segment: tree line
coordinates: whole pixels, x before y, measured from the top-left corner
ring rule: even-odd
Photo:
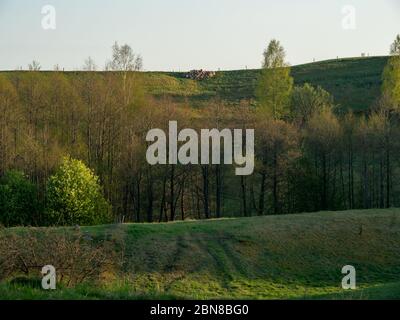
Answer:
[[[340,210],[362,208],[382,208],[400,205],[399,161],[400,149],[400,71],[399,38],[391,47],[391,56],[382,76],[382,95],[363,115],[357,115],[336,106],[332,95],[323,89],[306,84],[300,87],[294,86],[289,66],[285,61],[285,52],[279,41],[273,40],[264,53],[263,71],[257,88],[257,101],[255,105],[245,101],[233,106],[215,98],[205,108],[192,108],[187,102],[177,102],[165,96],[157,99],[147,94],[141,76],[142,59],[128,46],[114,45],[112,58],[107,65],[107,72],[92,72],[97,69],[92,59],[85,61],[85,72],[65,73],[58,70],[44,73],[34,68],[28,72],[14,72],[0,75],[0,178],[0,186],[9,183],[10,172],[21,172],[32,187],[24,187],[40,205],[35,219],[21,220],[10,224],[28,224],[37,225],[78,223],[73,219],[67,219],[69,210],[53,209],[65,219],[49,220],[48,209],[54,201],[49,185],[67,157],[78,160],[92,171],[94,181],[98,175],[99,189],[94,183],[92,189],[102,192],[107,204],[101,202],[103,206],[112,208],[111,220],[118,222],[158,222],[178,220],[293,213],[326,210]],[[251,176],[235,176],[233,165],[148,165],[145,155],[148,145],[145,138],[148,131],[154,128],[167,130],[169,121],[178,121],[180,128],[207,129],[218,128],[255,129],[255,173]],[[0,189],[0,222],[4,224],[8,198]],[[32,217],[31,200],[20,211]]]

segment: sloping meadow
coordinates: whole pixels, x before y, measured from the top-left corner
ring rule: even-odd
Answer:
[[[1,297],[62,298],[68,297],[91,299],[102,298],[119,299],[162,298],[168,299],[185,298],[205,299],[240,298],[265,299],[302,298],[334,298],[342,296],[355,299],[381,298],[382,286],[391,290],[384,290],[383,297],[398,298],[400,294],[399,276],[400,272],[400,209],[363,211],[332,212],[298,215],[289,215],[160,224],[133,224],[67,229],[18,229],[2,230],[0,241],[1,258],[0,267],[3,283],[0,287]],[[57,270],[58,290],[46,291],[40,288],[40,265],[53,264]],[[345,292],[341,289],[342,267],[349,264],[357,268],[357,291]]]

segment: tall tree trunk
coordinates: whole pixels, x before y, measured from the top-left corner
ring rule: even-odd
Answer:
[[[182,188],[181,195],[180,199],[181,199],[180,205],[181,213],[181,220],[184,221],[185,219],[185,215],[184,198],[185,193],[184,190],[185,190],[184,186],[184,182],[182,182]]]
[[[174,182],[175,178],[175,166],[173,165],[171,165],[170,176],[170,220],[173,221],[175,220],[175,206],[174,202],[175,196]]]
[[[386,163],[386,206],[388,208],[390,208],[391,204],[391,195],[390,197],[391,188],[390,183],[391,185],[391,172],[390,167],[391,165],[390,152],[388,144],[389,144],[389,139],[387,136],[387,142]]]
[[[273,174],[273,200],[274,210],[274,214],[278,214],[279,213],[278,192],[278,171],[277,173],[278,168],[277,157],[277,153],[276,146],[274,146],[274,156],[273,161],[274,165]]]
[[[263,171],[261,174],[260,192],[259,199],[259,206],[258,215],[264,215],[265,205],[265,199],[266,181],[266,173]]]
[[[326,154],[324,151],[322,154],[322,169],[323,179],[322,202],[321,204],[322,210],[327,210],[327,163]]]
[[[258,209],[257,207],[255,194],[254,187],[254,183],[252,179],[250,186],[250,194],[252,206],[252,212],[254,212],[258,213]]]
[[[137,194],[136,201],[137,206],[136,213],[136,222],[140,223],[140,219],[141,203],[141,188],[140,186],[141,182],[140,180],[142,179],[137,179],[136,188],[136,196]]]
[[[217,218],[220,218],[221,216],[221,204],[222,192],[222,188],[221,183],[222,185],[221,178],[221,167],[220,165],[216,165],[216,207],[216,214]]]
[[[349,191],[349,195],[348,193],[350,209],[354,209],[355,205],[354,200],[354,174],[353,155],[353,150],[352,145],[351,143],[349,150],[349,156],[348,154],[349,160],[349,169],[348,167],[349,173],[349,187],[348,185]]]
[[[363,194],[363,208],[366,209],[368,208],[368,179],[367,166],[367,162],[365,154],[364,154],[363,158],[362,171],[362,176],[363,180],[362,184]]]
[[[147,190],[147,222],[152,223],[153,221],[153,207],[154,197],[153,182],[151,174],[151,173],[152,172],[148,173]]]
[[[383,155],[381,155],[380,160],[380,169],[379,182],[380,186],[379,199],[379,206],[380,208],[384,208],[385,204],[384,193],[384,170],[383,165],[384,167],[383,160]]]
[[[208,219],[210,218],[209,205],[209,168],[206,164],[206,166],[202,166],[203,184],[203,198],[204,210],[205,218]]]
[[[346,200],[346,191],[344,175],[344,166],[343,155],[341,155],[340,158],[340,176],[341,192],[341,196],[340,198],[342,203],[341,205],[342,209],[347,209],[350,205]]]
[[[163,218],[164,211],[165,207],[166,191],[166,176],[164,176],[163,181],[162,195],[160,207],[159,222],[162,222]]]
[[[241,181],[241,185],[242,201],[243,212],[242,215],[244,216],[248,216],[247,207],[247,203],[246,186],[246,181],[244,176],[242,176],[240,177]]]

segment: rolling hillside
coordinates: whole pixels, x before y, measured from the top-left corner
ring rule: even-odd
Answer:
[[[365,58],[354,58],[331,60],[301,65],[292,67],[292,75],[297,86],[306,83],[321,87],[333,94],[336,103],[345,108],[351,108],[357,111],[364,110],[370,106],[379,95],[380,91],[382,71],[387,61],[387,57],[367,57]],[[240,70],[238,71],[221,71],[213,78],[201,81],[186,80],[183,73],[161,73],[151,72],[145,74],[145,85],[148,91],[157,96],[168,95],[180,99],[186,99],[195,104],[201,104],[212,98],[220,98],[232,103],[237,103],[241,100],[254,100],[254,93],[261,70]]]
[[[167,224],[132,224],[94,227],[85,228],[94,239],[112,238],[119,239],[115,249],[125,257],[120,270],[107,277],[108,281],[100,286],[85,285],[72,289],[61,288],[53,292],[8,284],[0,285],[0,297],[5,298],[68,298],[91,299],[104,298],[121,299],[156,298],[167,299],[186,298],[205,299],[240,298],[263,299],[332,299],[341,298],[364,299],[400,298],[400,209],[327,212],[297,215],[272,216],[204,221],[192,221]],[[357,291],[345,292],[341,289],[342,267],[349,264],[357,268]],[[16,232],[21,229],[11,229]]]
[[[312,63],[292,67],[292,75],[297,86],[306,83],[321,87],[333,94],[336,103],[345,109],[350,108],[356,111],[366,110],[379,96],[383,69],[387,61],[387,57],[366,57],[364,58],[356,58],[338,59]],[[252,70],[222,71],[216,73],[215,77],[207,80],[197,81],[185,78],[185,73],[163,72],[143,72],[143,83],[146,91],[156,97],[168,97],[178,101],[189,101],[194,107],[206,104],[209,100],[217,98],[233,104],[238,104],[242,100],[253,101],[255,90],[261,70]],[[18,82],[18,76],[26,71],[2,71],[0,74],[4,74]],[[83,72],[64,72],[73,79],[79,78]],[[51,72],[40,72],[44,77]]]

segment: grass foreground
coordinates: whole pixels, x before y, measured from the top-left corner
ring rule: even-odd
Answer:
[[[318,213],[200,221],[192,221],[163,224],[131,224],[88,227],[83,229],[91,234],[94,239],[109,238],[119,239],[120,245],[116,246],[116,251],[123,256],[123,264],[118,272],[105,274],[101,283],[86,283],[73,288],[58,287],[55,291],[45,291],[36,286],[7,283],[0,284],[0,299],[7,299],[400,299],[400,209],[385,209]],[[353,265],[357,271],[357,290],[345,291],[341,288],[342,275],[341,270],[344,265]],[[19,232],[19,228],[10,232]]]

